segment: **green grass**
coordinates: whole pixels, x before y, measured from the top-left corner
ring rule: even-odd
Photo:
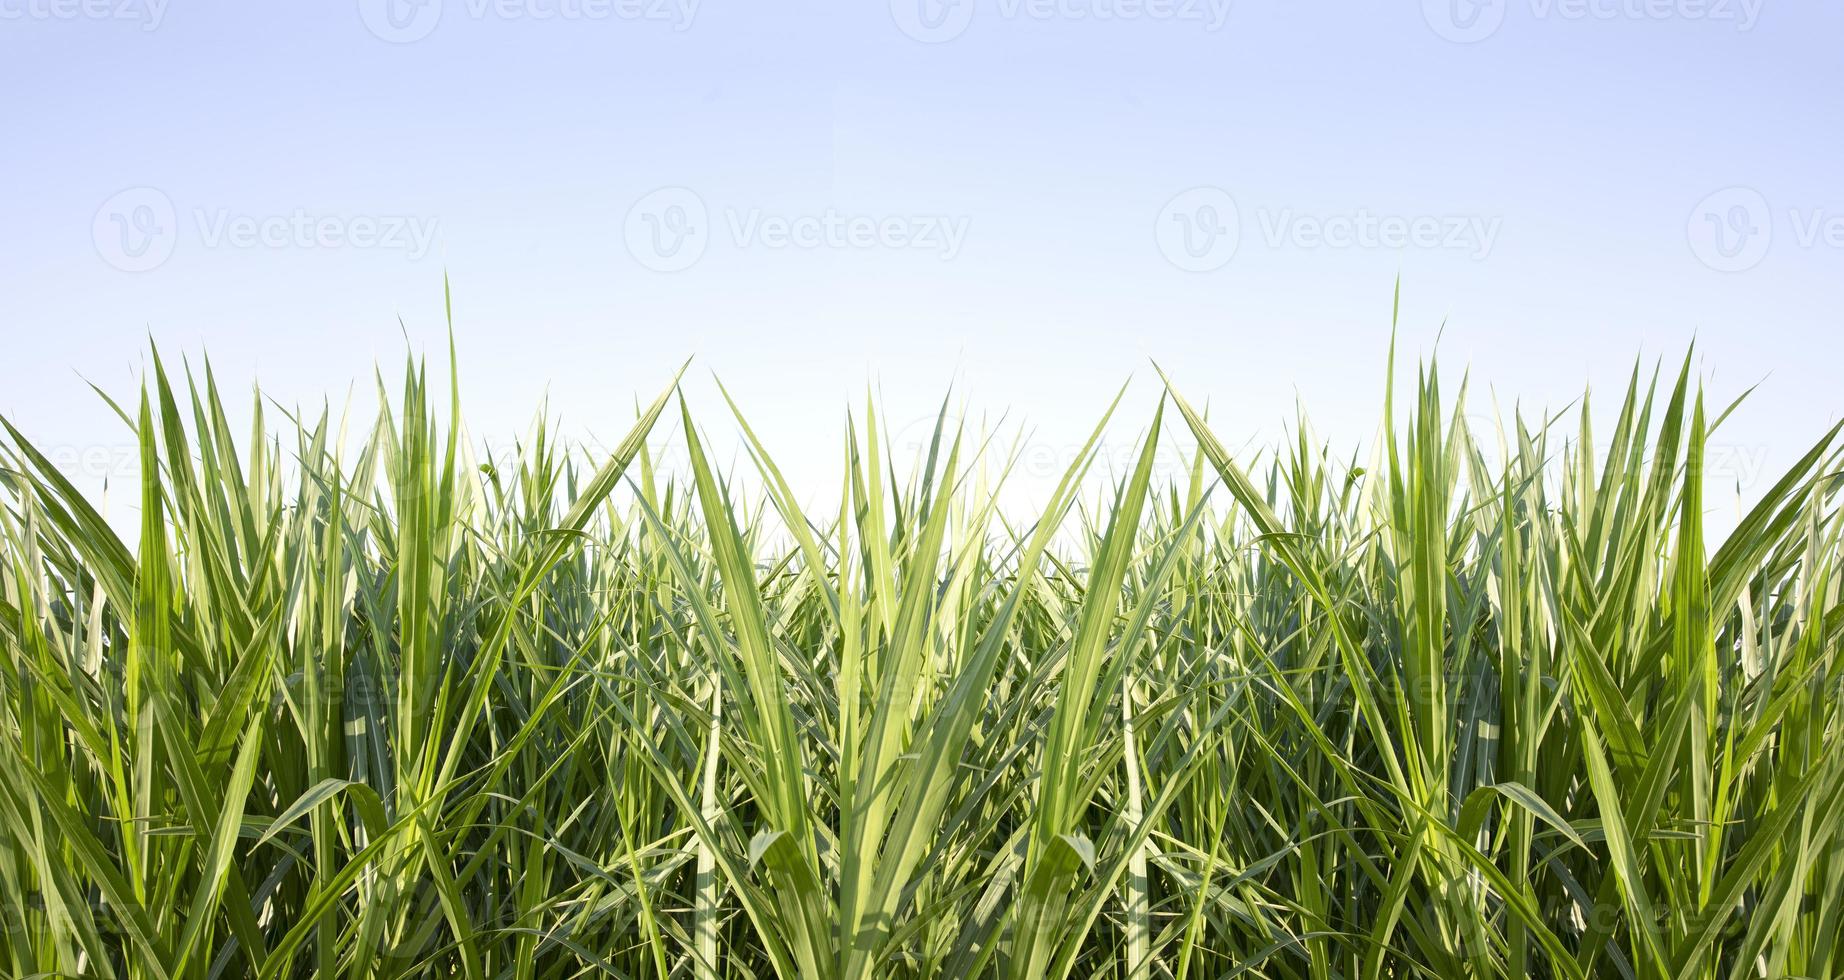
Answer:
[[[685,473],[656,473],[646,437],[684,407],[669,384],[611,456],[586,462],[540,429],[510,464],[477,468],[457,439],[458,401],[439,406],[415,364],[371,431],[346,437],[325,418],[233,432],[211,375],[170,375],[155,358],[139,401],[122,407],[141,444],[140,530],[127,542],[18,430],[0,450],[0,972],[8,976],[231,977],[1133,978],[1844,977],[1844,735],[1838,451],[1831,435],[1792,465],[1721,543],[1704,540],[1703,459],[1713,413],[1685,368],[1657,382],[1636,372],[1609,434],[1561,421],[1474,432],[1429,370],[1384,405],[1384,444],[1361,469],[1300,438],[1245,471],[1176,390],[1150,420],[1136,465],[1095,494],[1097,434],[1037,515],[996,506],[1007,451],[943,422],[921,459],[894,459],[872,405],[850,419],[837,512],[801,513],[795,502],[828,489],[790,487],[737,413],[706,405],[704,420],[743,431],[756,492],[740,500],[684,413]],[[1196,446],[1189,473],[1155,481],[1156,451]]]

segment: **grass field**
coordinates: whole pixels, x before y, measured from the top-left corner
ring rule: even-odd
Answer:
[[[838,437],[846,475],[839,488],[790,487],[732,406],[699,406],[703,423],[744,432],[751,492],[713,466],[672,385],[644,410],[614,454],[591,460],[539,432],[510,463],[479,467],[456,435],[460,407],[413,365],[368,434],[270,415],[233,430],[213,379],[152,363],[144,392],[119,406],[140,442],[140,531],[126,539],[11,425],[0,456],[0,968],[7,976],[228,977],[1123,978],[1844,977],[1844,608],[1837,444],[1829,437],[1787,468],[1723,541],[1705,541],[1703,458],[1725,405],[1706,405],[1689,368],[1636,372],[1609,432],[1570,420],[1481,430],[1429,371],[1388,399],[1378,452],[1354,466],[1303,440],[1239,462],[1176,390],[1156,417],[1099,423],[1146,427],[1137,465],[1097,488],[1093,442],[1036,515],[996,506],[1008,450],[944,423],[921,458],[894,458],[870,405]],[[689,464],[669,479],[648,455],[648,434],[677,426]],[[1197,447],[1188,474],[1154,480],[1158,446]]]

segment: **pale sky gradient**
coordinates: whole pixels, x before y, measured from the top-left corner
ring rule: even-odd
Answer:
[[[1590,382],[1611,402],[1637,354],[1674,360],[1694,336],[1718,401],[1765,382],[1718,440],[1744,483],[1761,487],[1839,415],[1844,241],[1844,6],[1800,0],[1396,0],[1367,3],[1193,0],[932,0],[783,4],[711,0],[285,0],[0,0],[0,351],[0,413],[78,461],[126,444],[119,425],[83,381],[130,391],[150,333],[171,356],[209,351],[220,379],[240,389],[256,378],[281,402],[316,404],[399,364],[405,347],[442,354],[441,276],[451,275],[470,432],[500,442],[521,432],[544,397],[578,437],[618,438],[634,404],[695,354],[688,395],[715,436],[732,433],[709,375],[721,376],[804,491],[830,492],[843,410],[876,383],[898,429],[932,412],[950,382],[976,413],[1031,422],[1048,450],[1077,442],[1123,380],[1136,378],[1120,431],[1130,441],[1157,398],[1152,359],[1211,410],[1228,442],[1269,441],[1303,402],[1323,436],[1345,448],[1369,438],[1380,402],[1393,282],[1403,279],[1402,349],[1409,358],[1433,351],[1507,404],[1561,407]]]

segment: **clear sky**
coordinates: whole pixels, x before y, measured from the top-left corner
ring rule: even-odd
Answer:
[[[1839,414],[1844,243],[1844,6],[1807,0],[1397,0],[1363,3],[1196,0],[933,0],[776,4],[715,0],[0,0],[0,411],[91,478],[127,440],[84,379],[120,393],[133,386],[150,333],[173,356],[209,351],[220,378],[240,388],[256,377],[283,404],[318,404],[413,349],[442,353],[441,277],[452,276],[468,421],[476,439],[504,441],[522,430],[544,397],[577,437],[611,439],[686,356],[697,356],[687,394],[720,439],[730,435],[710,374],[720,376],[797,480],[829,484],[845,406],[876,383],[900,432],[931,411],[951,383],[972,412],[1032,423],[1047,456],[1079,440],[1119,384],[1134,377],[1122,438],[1132,439],[1158,392],[1148,363],[1157,359],[1235,444],[1270,441],[1302,402],[1325,438],[1349,448],[1370,436],[1380,402],[1393,282],[1403,280],[1402,350],[1471,368],[1477,400],[1560,408],[1590,382],[1611,402],[1636,356],[1677,358],[1694,336],[1715,397],[1765,382],[1717,441],[1745,491],[1790,462]]]

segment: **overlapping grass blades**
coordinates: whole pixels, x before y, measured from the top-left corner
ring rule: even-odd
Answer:
[[[419,365],[368,434],[350,438],[326,417],[270,430],[259,398],[240,439],[208,370],[178,386],[158,357],[127,421],[141,441],[140,532],[128,543],[24,436],[7,426],[0,511],[0,963],[8,976],[211,977],[1231,977],[1830,977],[1844,975],[1844,780],[1838,655],[1844,636],[1836,432],[1796,462],[1713,552],[1704,539],[1703,466],[1712,423],[1687,364],[1663,388],[1635,373],[1607,441],[1548,422],[1477,432],[1427,370],[1408,401],[1392,396],[1369,464],[1342,465],[1302,435],[1247,471],[1182,395],[1153,417],[1132,467],[1093,495],[1107,411],[1040,513],[1022,521],[996,504],[1010,454],[940,419],[921,460],[893,460],[872,404],[849,422],[837,510],[812,515],[736,410],[759,495],[712,465],[691,409],[679,404],[686,471],[662,476],[646,447],[677,385],[645,406],[613,456],[582,465],[540,426],[513,462],[475,465],[458,433],[458,398],[438,413]],[[1195,453],[1175,480],[1159,476],[1159,451]]]

